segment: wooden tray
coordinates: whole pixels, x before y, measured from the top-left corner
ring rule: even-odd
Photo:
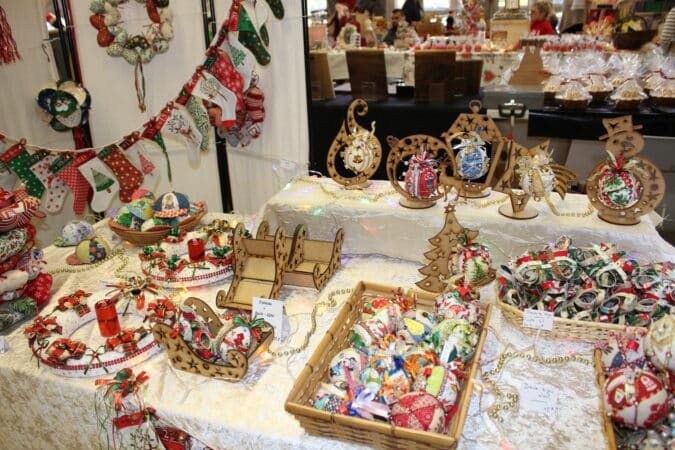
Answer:
[[[615,450],[617,449],[612,421],[604,406],[604,391],[605,377],[602,365],[602,361],[601,356],[603,352],[599,349],[595,349],[594,354],[594,367],[597,381],[600,391],[599,399],[600,403],[600,410],[603,417],[603,422],[605,434],[607,438],[608,448],[610,450]]]
[[[541,336],[549,338],[570,339],[594,343],[605,341],[609,338],[612,332],[619,333],[625,331],[627,325],[610,324],[590,321],[583,321],[567,319],[555,317],[553,320],[553,327],[552,331],[540,330],[522,327],[524,313],[517,307],[509,305],[498,299],[496,302],[505,318],[508,320],[521,331],[528,334],[533,334],[540,333]]]
[[[317,410],[308,403],[318,389],[321,383],[327,381],[329,364],[331,360],[338,352],[347,347],[351,328],[360,318],[365,299],[364,294],[391,296],[397,288],[360,281],[356,287],[297,379],[285,403],[285,409],[296,417],[305,430],[312,435],[344,440],[383,449],[450,449],[455,448],[462,433],[474,387],[474,383],[487,331],[491,309],[489,305],[484,320],[474,357],[470,364],[468,375],[462,385],[457,411],[450,424],[448,434],[441,434],[398,427],[389,424]],[[435,308],[435,294],[410,289],[405,295],[417,294],[417,308],[431,311]]]
[[[111,230],[121,238],[135,246],[140,247],[154,244],[168,235],[172,228],[168,226],[159,230],[151,231],[139,231],[131,230],[118,224],[111,219],[108,223]],[[191,231],[197,227],[205,213],[204,207],[200,207],[199,211],[194,215],[184,220],[179,226],[180,230],[185,231]]]
[[[170,326],[161,323],[155,325],[152,329],[155,340],[167,348],[171,364],[177,369],[192,373],[228,381],[238,381],[245,376],[250,361],[268,349],[274,334],[273,330],[263,336],[261,342],[249,356],[236,350],[229,350],[227,354],[228,359],[223,365],[204,360],[186,343],[180,334],[172,338]],[[194,308],[198,314],[206,319],[211,332],[215,337],[222,325],[216,313],[203,301],[193,297],[185,299],[185,304]]]

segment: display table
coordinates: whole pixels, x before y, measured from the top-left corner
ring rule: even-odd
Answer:
[[[284,411],[284,401],[295,380],[335,317],[348,295],[335,295],[338,307],[319,310],[317,328],[306,349],[291,357],[273,357],[267,354],[252,365],[246,377],[239,384],[218,381],[175,370],[171,367],[164,351],[134,368],[136,372],[145,371],[150,377],[144,396],[146,404],[155,408],[159,417],[192,434],[206,444],[218,449],[265,448],[273,449],[292,448],[358,448],[346,443],[308,436],[293,417]],[[7,336],[10,350],[0,356],[0,427],[3,448],[22,449],[48,448],[53,449],[98,448],[96,419],[94,411],[94,378],[59,378],[36,365],[20,327]],[[493,401],[489,392],[474,395],[459,449],[502,448],[507,441],[514,448],[579,448],[583,445],[593,448],[606,448],[598,404],[599,389],[594,385],[593,367],[575,364],[562,367],[551,367],[524,360],[518,360],[504,368],[500,384],[518,390],[527,379],[556,386],[559,396],[558,419],[554,420],[524,411],[512,414],[504,425],[499,424],[488,418],[487,407]],[[360,280],[371,280],[411,288],[417,280],[419,264],[378,256],[345,256],[342,267],[321,293],[311,289],[283,289],[281,293],[291,323],[291,336],[283,343],[272,343],[272,349],[278,351],[299,346],[310,326],[310,313],[315,301],[327,301],[335,290],[353,286]],[[504,321],[498,310],[494,310],[483,355],[484,368],[489,369],[500,351],[526,349],[535,342]],[[53,299],[45,310],[51,309],[60,296],[79,288],[97,290],[101,280],[112,280],[119,261],[115,259],[83,274],[56,274]],[[544,356],[566,355],[572,352],[590,359],[592,348],[588,345],[541,340],[537,341],[537,352]],[[52,270],[62,266],[64,258],[71,250],[48,247],[45,256]],[[188,295],[202,298],[213,306],[216,292],[228,287],[224,285],[191,290]],[[129,260],[126,272],[140,272],[135,249],[126,249]],[[103,222],[96,225],[97,232],[117,248],[123,245],[114,239]],[[493,286],[488,286],[481,291],[485,302],[494,297]],[[533,423],[537,423],[537,433],[525,432]],[[583,434],[574,428],[580,423],[584,423]],[[179,297],[186,298],[188,292],[181,292]],[[320,231],[310,226],[311,233]],[[93,333],[93,326],[84,332]]]
[[[424,262],[423,253],[430,248],[426,241],[439,231],[443,223],[443,205],[441,201],[431,208],[420,210],[404,208],[398,204],[400,196],[394,192],[388,181],[373,181],[370,187],[363,191],[346,191],[329,178],[311,178],[294,180],[265,204],[260,215],[270,221],[272,228],[279,224],[292,231],[300,223],[307,224],[312,239],[330,239],[341,226],[345,231],[344,252],[352,254],[383,254],[404,259]],[[498,213],[499,200],[506,198],[505,194],[496,192],[486,199],[473,200],[468,204],[458,204],[456,215],[461,224],[466,227],[479,230],[481,238],[491,247],[493,258],[497,265],[505,263],[510,256],[516,256],[533,247],[541,247],[563,235],[571,236],[577,246],[601,242],[615,242],[632,255],[643,260],[673,260],[675,249],[659,236],[655,228],[659,219],[656,214],[643,217],[640,224],[633,226],[613,225],[598,218],[595,212],[590,217],[563,217],[554,215],[546,203],[530,201],[531,205],[539,211],[539,216],[533,220],[520,221],[507,218]],[[551,200],[560,212],[585,212],[589,206],[586,195],[568,194],[564,202],[555,194]]]

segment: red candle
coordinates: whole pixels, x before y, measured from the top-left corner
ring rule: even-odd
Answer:
[[[188,248],[189,257],[192,262],[195,262],[203,260],[205,251],[205,241],[200,238],[194,238],[189,240],[187,244]]]
[[[115,305],[113,301],[107,299],[96,302],[95,307],[96,316],[101,336],[106,337],[111,337],[121,332],[121,330]]]

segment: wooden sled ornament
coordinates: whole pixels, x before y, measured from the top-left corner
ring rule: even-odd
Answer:
[[[278,297],[283,281],[283,273],[286,266],[289,253],[288,242],[284,235],[283,227],[278,227],[273,240],[243,238],[244,226],[241,222],[235,229],[233,247],[233,278],[227,294],[222,290],[217,293],[216,305],[221,308],[234,308],[252,310],[252,297],[260,297],[274,299]]]
[[[399,201],[400,205],[407,208],[418,209],[428,208],[434,206],[437,200],[443,197],[443,193],[438,189],[438,176],[435,172],[433,177],[436,177],[436,187],[435,192],[430,192],[430,195],[424,198],[419,198],[410,193],[407,188],[402,187],[398,179],[399,166],[402,164],[409,164],[412,158],[418,156],[424,151],[429,158],[437,161],[442,158],[445,158],[448,152],[446,145],[440,140],[432,136],[420,134],[413,135],[400,139],[390,136],[387,139],[391,149],[388,155],[386,166],[387,176],[392,186],[402,197]],[[409,165],[409,170],[414,170]]]
[[[380,164],[382,156],[382,148],[378,139],[374,134],[375,122],[372,123],[370,131],[363,127],[356,121],[355,112],[360,116],[366,115],[368,111],[368,104],[362,99],[356,99],[349,105],[346,118],[332,143],[327,156],[327,172],[334,181],[348,189],[363,189],[369,185],[369,180],[376,172]],[[343,171],[344,175],[338,172],[338,158],[342,158]],[[345,174],[350,172],[354,176],[349,176]]]
[[[449,128],[441,135],[445,140],[447,146],[449,158],[452,162],[453,176],[446,174],[447,163],[441,165],[439,181],[443,185],[456,187],[460,196],[471,198],[479,198],[488,196],[490,192],[488,188],[492,187],[496,169],[499,164],[506,140],[502,135],[490,115],[478,113],[482,107],[481,101],[473,100],[470,104],[471,113],[461,113]],[[471,136],[478,137],[485,143],[490,144],[491,152],[489,159],[489,168],[485,174],[474,179],[485,178],[482,182],[473,181],[462,176],[464,164],[459,162],[461,150],[455,155],[453,149],[453,142]]]
[[[246,375],[249,363],[253,359],[268,349],[275,333],[270,325],[262,334],[258,345],[250,350],[248,355],[236,350],[228,350],[227,359],[224,364],[213,363],[202,359],[185,341],[180,333],[173,333],[172,328],[164,324],[156,324],[152,330],[155,340],[166,347],[171,364],[177,369],[196,374],[228,381],[238,381]],[[210,331],[215,337],[223,325],[217,315],[204,301],[191,297],[185,300],[185,304],[193,308],[201,316],[206,319]]]
[[[306,225],[300,224],[296,228],[292,238],[288,237],[284,238],[290,253],[284,268],[283,283],[289,285],[313,288],[321,290],[340,267],[340,262],[344,237],[344,231],[341,227],[337,232],[334,241],[311,240],[307,238],[308,233]],[[274,240],[275,236],[269,234],[269,225],[267,221],[262,221],[258,228],[256,238],[260,240]]]

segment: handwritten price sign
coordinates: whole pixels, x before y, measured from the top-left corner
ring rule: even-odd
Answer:
[[[559,414],[559,408],[558,401],[559,391],[549,386],[526,381],[521,389],[520,394],[521,405],[523,409],[548,416],[552,418],[557,418]]]
[[[536,310],[532,309],[525,309],[523,317],[523,327],[542,330],[551,331],[553,328],[553,320],[554,316],[553,312]]]
[[[285,340],[289,328],[288,324],[288,320],[285,313],[284,304],[282,301],[258,297],[253,297],[252,314],[252,318],[261,318],[273,326],[275,333],[274,340]]]

